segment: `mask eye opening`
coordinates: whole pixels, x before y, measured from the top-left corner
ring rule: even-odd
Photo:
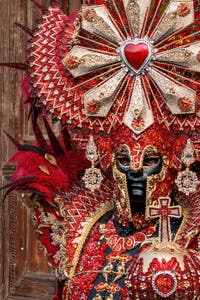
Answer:
[[[123,172],[128,171],[126,170],[130,168],[130,166],[131,162],[128,150],[123,148],[119,150],[116,154],[116,161],[117,167],[119,171]]]
[[[162,156],[157,152],[153,150],[150,150],[145,153],[143,161],[143,171],[148,175],[146,176],[154,175],[160,173],[160,172],[162,168]]]

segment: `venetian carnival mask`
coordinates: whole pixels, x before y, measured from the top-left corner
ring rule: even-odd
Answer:
[[[157,153],[156,149],[150,148],[144,149],[139,168],[134,168],[134,161],[132,164],[131,160],[130,151],[127,145],[121,145],[116,151],[114,155],[114,163],[113,168],[114,176],[119,184],[119,187],[123,195],[128,193],[129,200],[130,202],[130,206],[131,212],[145,212],[145,204],[147,184],[147,178],[152,175],[160,174],[162,167],[162,160],[161,156]]]
[[[121,144],[114,150],[112,162],[113,175],[117,186],[115,190],[116,195],[115,200],[115,204],[119,220],[122,223],[127,224],[127,221],[132,222],[134,213],[145,214],[146,212],[146,206],[150,204],[160,196],[159,193],[162,193],[159,189],[159,182],[164,186],[167,181],[165,178],[167,171],[170,157],[166,153],[160,144],[156,142],[156,138],[152,139],[152,135],[149,133],[152,141],[150,144],[150,140],[147,135],[140,141],[136,142],[127,140],[127,144]],[[163,193],[163,194],[167,195],[163,188]],[[153,194],[156,193],[156,196]],[[163,183],[164,179],[165,183]]]

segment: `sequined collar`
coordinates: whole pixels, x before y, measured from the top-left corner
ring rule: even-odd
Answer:
[[[106,241],[106,244],[112,249],[113,253],[120,254],[122,253],[133,249],[145,242],[149,237],[156,233],[156,229],[157,225],[156,224],[152,224],[147,228],[145,228],[140,231],[127,236],[120,236],[117,231],[114,223],[112,219],[106,224],[102,224],[100,229],[102,234],[102,237],[104,237]]]

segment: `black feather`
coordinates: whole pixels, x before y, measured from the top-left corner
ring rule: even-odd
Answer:
[[[35,134],[35,136],[39,145],[45,152],[49,152],[50,153],[51,151],[49,146],[43,135],[43,134],[37,122],[37,120],[34,120],[34,116],[32,120],[33,125],[33,129]]]
[[[69,150],[73,150],[73,148],[71,142],[71,138],[69,133],[66,127],[67,126],[64,126],[61,131],[62,136],[64,145],[66,150],[68,151]]]
[[[49,124],[45,117],[44,120],[44,122],[46,129],[51,145],[54,152],[55,156],[60,156],[64,155],[64,151],[62,147],[54,133],[49,125]]]
[[[29,0],[32,2],[44,13],[45,13],[46,9],[44,7],[34,0]]]
[[[15,21],[15,25],[22,29],[22,30],[28,34],[28,35],[33,36],[33,31],[29,28],[20,23],[16,22]]]
[[[27,64],[23,63],[14,62],[12,63],[0,63],[1,66],[4,66],[20,70],[26,71],[27,69]]]
[[[20,144],[21,145],[15,138],[10,135],[4,130],[3,131],[12,142],[16,147],[17,148],[19,148]]]
[[[45,155],[46,151],[38,147],[33,145],[23,144],[24,145],[20,145],[18,148],[18,150],[23,151],[32,151],[38,153],[42,155]]]

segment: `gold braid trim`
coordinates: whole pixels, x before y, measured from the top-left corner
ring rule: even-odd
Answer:
[[[180,238],[184,232],[185,225],[187,220],[189,216],[189,213],[186,211],[188,210],[182,209],[183,219],[176,234],[174,238],[174,242],[175,242],[180,239]],[[184,248],[187,249],[187,247]],[[181,204],[180,205],[181,207]]]
[[[81,256],[81,253],[84,245],[89,234],[92,229],[97,221],[105,214],[113,209],[113,204],[108,204],[108,206],[107,206],[96,214],[90,221],[86,227],[84,232],[81,237],[81,239],[76,250],[72,264],[72,269],[71,269],[67,283],[67,291],[65,300],[68,300],[69,298],[70,287],[73,279],[76,272],[76,269]]]

